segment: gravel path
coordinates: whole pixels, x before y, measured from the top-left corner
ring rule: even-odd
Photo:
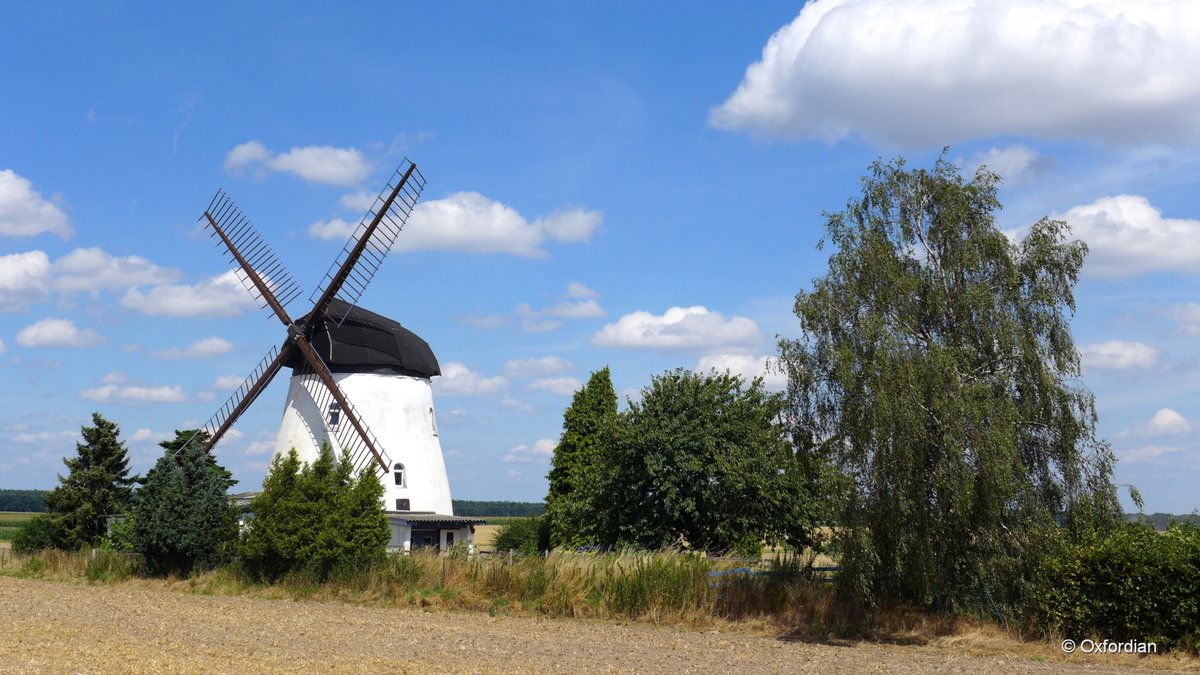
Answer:
[[[1078,667],[1093,672],[1124,672],[1113,665],[1048,663],[1021,658],[967,656],[933,648],[869,644],[838,646],[792,642],[752,635],[693,631],[648,625],[544,619],[354,606],[344,604],[203,595],[131,585],[91,586],[0,577],[0,672],[315,672],[328,670],[362,672],[527,672],[780,673],[806,672],[969,673],[1060,672]]]

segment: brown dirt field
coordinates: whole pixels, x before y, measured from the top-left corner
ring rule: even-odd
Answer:
[[[1041,661],[1026,657],[974,656],[946,645],[931,647],[870,644],[810,644],[739,632],[698,631],[641,624],[507,617],[233,596],[203,596],[135,582],[106,587],[0,577],[0,672],[309,672],[330,670],[346,672],[733,672],[1046,673],[1080,669],[1092,672],[1125,672],[1148,661],[1079,656]]]

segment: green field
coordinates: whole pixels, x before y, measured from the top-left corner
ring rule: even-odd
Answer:
[[[31,512],[0,512],[0,541],[6,542],[11,541],[16,532],[22,524],[39,514]]]

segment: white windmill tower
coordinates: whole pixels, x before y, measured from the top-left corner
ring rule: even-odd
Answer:
[[[371,465],[385,487],[384,507],[393,528],[390,548],[407,550],[415,546],[449,546],[461,541],[473,545],[474,525],[484,523],[481,519],[454,516],[449,485],[439,441],[430,380],[441,373],[435,356],[425,341],[395,321],[356,306],[357,301],[386,256],[421,194],[426,180],[411,161],[405,160],[366,214],[312,296],[313,310],[293,321],[285,307],[300,295],[297,284],[231,201],[219,190],[201,219],[229,256],[243,285],[287,327],[287,337],[281,346],[272,349],[231,397],[202,428],[210,434],[204,448],[209,452],[283,367],[291,368],[293,374],[275,448],[277,456],[295,448],[301,460],[312,462],[328,441],[336,453],[348,452],[357,469]]]

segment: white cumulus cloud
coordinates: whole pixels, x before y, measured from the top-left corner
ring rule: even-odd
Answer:
[[[511,359],[505,362],[503,369],[505,376],[516,378],[527,378],[546,377],[574,369],[572,362],[561,357],[551,355],[550,356],[522,359]]]
[[[35,236],[44,233],[53,233],[65,240],[73,236],[73,230],[68,221],[68,217],[58,206],[42,197],[29,180],[17,174],[10,169],[0,170],[0,235],[20,237]]]
[[[118,291],[138,286],[163,284],[178,280],[182,274],[176,270],[159,267],[143,257],[137,256],[114,257],[98,247],[76,249],[54,262],[53,267],[55,289],[66,292],[89,292],[94,296],[100,291]]]
[[[473,371],[461,362],[451,362],[442,366],[441,371],[441,376],[434,381],[434,385],[440,394],[461,395],[475,395],[495,393],[504,390],[508,384],[507,379],[501,376],[486,376],[479,372]]]
[[[174,403],[183,402],[188,399],[179,385],[151,386],[108,384],[92,389],[88,389],[81,392],[81,397],[93,401],[101,403],[127,403],[131,404]]]
[[[214,336],[194,342],[183,348],[172,348],[154,352],[153,356],[164,359],[184,360],[209,358],[230,352],[233,344],[222,338]]]
[[[727,320],[720,313],[712,312],[702,306],[671,307],[661,315],[653,315],[645,311],[637,311],[623,316],[614,323],[608,324],[593,336],[592,343],[597,346],[694,350],[713,350],[731,346],[750,346],[760,341],[762,336],[757,324],[749,318],[736,316]]]
[[[579,379],[572,377],[551,377],[535,379],[527,385],[527,389],[540,391],[544,391],[563,396],[568,396],[573,394],[577,391],[582,388],[583,384]]]
[[[85,347],[97,344],[103,341],[103,337],[91,329],[80,329],[71,320],[55,318],[46,318],[38,321],[22,329],[16,336],[16,342],[20,345],[26,347]]]
[[[1089,244],[1089,254],[1083,269],[1083,273],[1112,278],[1125,278],[1148,272],[1169,271],[1195,274],[1200,268],[1200,248],[1195,242],[1200,239],[1200,219],[1167,218],[1144,197],[1133,195],[1117,195],[1101,198],[1089,204],[1076,206],[1055,217],[1066,221],[1071,227],[1073,236]]]
[[[246,379],[244,376],[232,375],[221,375],[216,378],[211,386],[212,389],[228,391],[236,389]]]
[[[831,141],[855,134],[889,145],[939,145],[969,138],[1009,135],[1044,137],[1094,137],[1119,142],[1200,140],[1200,88],[1194,69],[1200,61],[1200,4],[1187,0],[1128,2],[1120,0],[817,0],[806,4],[796,18],[769,38],[759,61],[750,65],[735,92],[709,115],[713,126],[787,138],[818,138]]]
[[[1185,417],[1171,408],[1162,408],[1157,411],[1148,422],[1136,425],[1132,428],[1121,432],[1118,436],[1122,438],[1136,436],[1161,437],[1166,436],[1179,436],[1191,433],[1191,425]]]
[[[570,243],[587,241],[602,222],[602,213],[575,208],[557,211],[546,218],[529,221],[512,207],[490,199],[476,192],[456,192],[443,199],[420,202],[414,209],[405,227],[404,235],[396,240],[395,247],[399,250],[442,250],[484,254],[505,253],[526,257],[544,257],[548,255],[542,245],[548,240]],[[351,235],[357,223],[335,218],[310,225],[308,229],[310,236],[323,239],[343,239]]]
[[[1170,446],[1146,445],[1132,450],[1117,452],[1118,458],[1123,461],[1130,462],[1143,462],[1152,460],[1162,456],[1181,451],[1181,448]]]
[[[764,387],[770,391],[781,391],[787,388],[787,377],[775,368],[773,359],[768,356],[757,357],[746,354],[712,354],[703,356],[698,360],[695,370],[699,372],[715,371],[720,372],[729,371],[736,375],[740,375],[748,382],[756,377],[762,377],[764,381]]]
[[[195,284],[167,285],[156,286],[145,290],[134,288],[126,292],[120,301],[122,306],[153,316],[188,317],[230,317],[259,308],[246,290],[233,270]]]
[[[37,250],[28,252],[11,254],[0,256],[0,310],[11,310],[24,308],[43,299],[48,295],[52,280],[51,265],[48,256],[42,251]]]
[[[513,463],[523,463],[548,460],[553,454],[557,442],[551,439],[540,439],[531,446],[524,444],[520,444],[509,451],[503,456],[503,461]]]
[[[1084,346],[1079,350],[1085,366],[1090,368],[1120,370],[1147,368],[1156,364],[1159,357],[1159,350],[1143,343],[1118,340],[1113,340]]]
[[[328,146],[316,146],[294,147],[283,153],[274,153],[259,141],[253,140],[236,146],[226,154],[225,167],[228,172],[238,174],[248,169],[260,173],[271,171],[288,173],[307,181],[332,185],[355,185],[369,176],[372,167],[359,150],[352,148],[339,148]]]

